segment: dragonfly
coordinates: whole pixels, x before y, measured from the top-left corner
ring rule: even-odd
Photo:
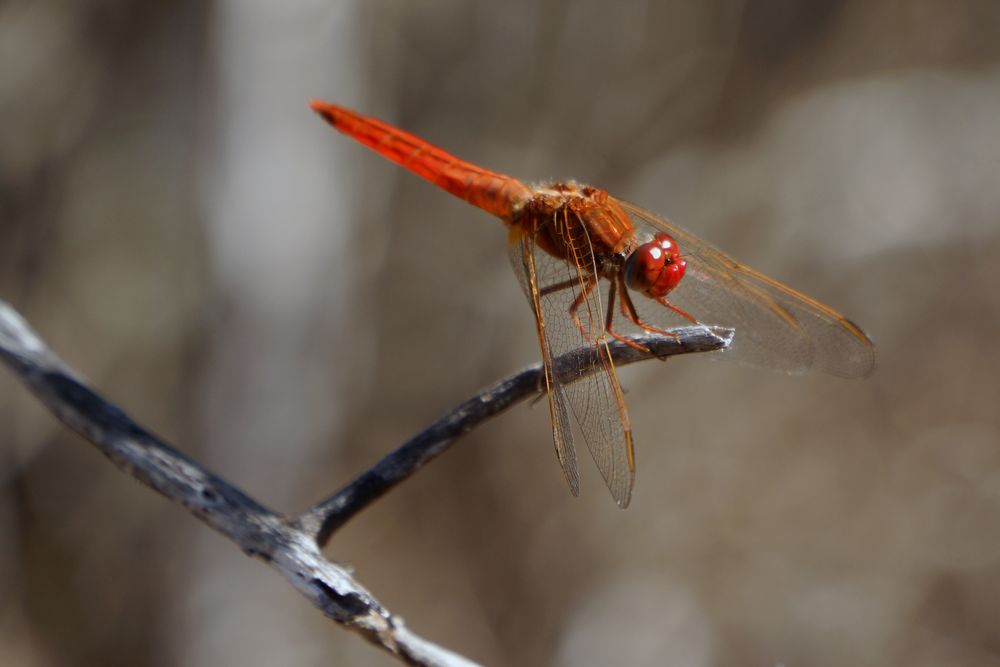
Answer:
[[[609,348],[611,339],[639,346],[622,333],[625,327],[668,336],[675,335],[658,323],[725,326],[737,332],[725,355],[745,363],[790,373],[816,371],[848,378],[866,377],[875,369],[874,343],[859,326],[835,310],[739,262],[697,236],[599,188],[570,181],[533,185],[460,159],[418,137],[382,121],[328,102],[313,100],[309,106],[337,130],[446,191],[499,218],[507,226],[509,259],[531,306],[536,324],[557,457],[572,494],[579,495],[580,482],[571,414],[616,503],[623,508],[629,505],[635,481],[635,450],[624,395]],[[553,359],[585,346],[595,349],[601,364],[596,373],[557,373]]]

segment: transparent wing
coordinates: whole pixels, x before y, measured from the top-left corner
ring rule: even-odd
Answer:
[[[567,401],[563,384],[554,374],[553,356],[549,343],[548,333],[550,325],[543,310],[533,244],[523,235],[516,236],[512,233],[509,246],[510,259],[515,272],[527,296],[535,314],[537,331],[540,344],[555,447],[558,459],[573,496],[579,495],[579,477],[574,442],[568,416]]]
[[[687,265],[685,277],[667,297],[670,303],[680,308],[702,323],[730,327],[737,332],[728,354],[750,364],[793,373],[815,370],[842,377],[865,377],[875,369],[874,344],[859,327],[841,314],[810,297],[796,291],[738,262],[698,237],[627,202],[616,200],[632,219],[640,239],[648,232],[665,231],[676,239]]]
[[[593,253],[566,261],[554,258],[537,247],[533,238],[516,226],[511,230],[510,259],[535,313],[543,362],[557,455],[573,495],[578,494],[579,482],[573,435],[568,415],[572,412],[590,452],[617,504],[623,508],[629,504],[634,481],[635,467],[630,427],[624,400],[604,334],[604,318],[600,296],[601,286],[594,277]],[[552,360],[585,346],[593,347],[604,368],[587,375],[578,368],[557,369]],[[575,303],[576,318],[569,312]]]

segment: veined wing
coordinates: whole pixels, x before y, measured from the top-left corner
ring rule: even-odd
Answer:
[[[691,233],[624,201],[617,200],[633,221],[641,238],[643,228],[666,232],[676,239],[687,265],[686,277],[665,298],[703,323],[734,328],[736,333],[731,350],[726,352],[747,363],[788,372],[803,372],[815,370],[842,377],[865,377],[876,367],[874,345],[865,332],[844,316],[826,305],[746,266]]]
[[[568,415],[572,412],[597,466],[618,505],[624,509],[629,504],[635,476],[634,455],[627,410],[604,333],[604,315],[592,252],[584,252],[578,257],[566,261],[552,257],[536,245],[535,240],[517,224],[511,227],[509,250],[511,261],[535,314],[545,374],[556,452],[572,493],[578,495],[579,479],[572,427]],[[589,345],[600,360],[601,368],[588,374],[577,368],[556,368],[553,361],[560,356]],[[576,318],[571,317],[570,310],[575,303]],[[566,224],[554,217],[552,224]]]

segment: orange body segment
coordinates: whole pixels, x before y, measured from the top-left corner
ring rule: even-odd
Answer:
[[[450,193],[508,222],[512,219],[515,213],[532,195],[531,190],[517,179],[485,169],[464,161],[438,148],[415,136],[372,117],[364,116],[342,107],[326,102],[314,100],[309,105],[336,129]]]

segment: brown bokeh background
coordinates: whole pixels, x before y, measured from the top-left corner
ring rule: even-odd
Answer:
[[[1000,5],[990,0],[791,2],[409,1],[8,0],[0,5],[0,297],[19,308],[62,356],[141,421],[273,507],[294,512],[334,489],[481,386],[538,358],[531,316],[507,264],[502,225],[332,132],[306,106],[316,96],[378,115],[473,161],[530,180],[576,177],[677,220],[750,264],[824,300],[858,320],[879,344],[879,370],[866,382],[786,376],[695,357],[623,370],[639,453],[638,489],[626,513],[615,507],[585,454],[582,497],[569,496],[553,455],[546,409],[520,406],[483,427],[345,528],[327,549],[421,634],[485,663],[512,665],[994,665],[1000,663],[1000,29]],[[118,471],[39,408],[9,373],[0,372],[0,663],[15,665],[389,665],[394,661],[327,621],[271,571]]]

